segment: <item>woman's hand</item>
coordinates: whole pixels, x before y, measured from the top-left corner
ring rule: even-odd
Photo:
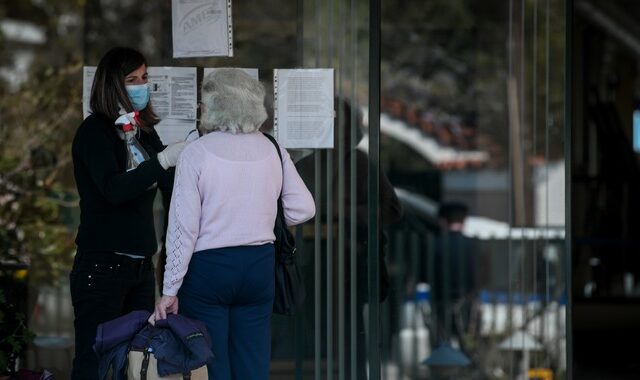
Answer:
[[[168,314],[178,314],[178,297],[174,296],[163,295],[159,301],[156,304],[154,313],[149,317],[148,322],[154,325],[156,320],[166,319]]]

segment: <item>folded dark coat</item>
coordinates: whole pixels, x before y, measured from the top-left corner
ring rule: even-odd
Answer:
[[[157,321],[155,326],[146,323],[151,313],[144,311],[135,311],[99,325],[94,350],[100,359],[99,372],[99,379],[105,379],[111,367],[113,370],[113,380],[125,380],[128,349],[151,349],[158,362],[158,374],[162,376],[187,373],[212,361],[214,356],[211,350],[211,339],[203,323],[199,321],[195,321],[183,316],[170,314],[166,320]]]

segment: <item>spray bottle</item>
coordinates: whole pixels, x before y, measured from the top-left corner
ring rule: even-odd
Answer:
[[[134,169],[141,163],[149,159],[149,156],[136,137],[137,130],[140,123],[138,118],[139,113],[136,111],[122,115],[116,120],[115,124],[118,129],[123,133],[127,155],[127,162],[126,170],[129,171]]]

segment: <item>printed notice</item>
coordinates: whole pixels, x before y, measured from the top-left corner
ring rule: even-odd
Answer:
[[[195,67],[148,67],[148,80],[150,91],[150,101],[155,113],[162,120],[154,127],[165,145],[180,141],[184,141],[190,133],[196,129],[197,91],[197,71]],[[89,101],[96,68],[92,66],[86,66],[83,71],[83,112],[85,119],[90,113]]]
[[[87,117],[91,114],[90,103],[91,92],[93,81],[95,76],[96,68],[95,66],[84,66],[83,69],[83,91],[82,98],[83,118]]]
[[[195,130],[196,126],[197,102],[197,69],[193,67],[148,67],[148,80],[150,88],[151,102],[154,110],[161,120],[155,128],[164,144],[169,144],[185,140],[191,131]]]
[[[172,0],[173,58],[193,57],[224,56],[233,56],[232,9],[231,0]]]
[[[253,78],[257,80],[259,80],[259,70],[256,68],[237,68],[243,71]],[[210,73],[223,68],[204,68],[203,76],[204,75],[205,77]]]
[[[148,80],[150,88],[151,99],[154,110],[161,119],[169,118],[195,120],[196,116],[197,102],[197,69],[193,67],[148,67]]]
[[[334,104],[333,69],[275,69],[274,74],[274,134],[279,143],[286,148],[333,148]]]

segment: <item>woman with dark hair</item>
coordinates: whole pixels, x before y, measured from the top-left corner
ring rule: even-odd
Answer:
[[[285,220],[289,226],[301,223],[313,217],[315,210],[314,200],[298,174],[286,150],[281,148],[282,162],[274,144],[258,130],[267,117],[264,105],[265,90],[261,84],[240,69],[220,69],[204,77],[202,85],[201,124],[199,129],[205,134],[186,148],[177,165],[173,199],[171,203],[166,243],[167,249],[163,293],[149,322],[165,318],[168,313],[177,313],[203,321],[212,339],[212,348],[215,358],[208,368],[209,380],[268,380],[271,342],[270,325],[274,295],[274,227],[277,211],[277,199],[281,198]]]
[[[140,52],[127,48],[114,48],[107,52],[98,64],[91,94],[90,105],[92,112],[78,128],[72,146],[74,174],[80,199],[80,223],[76,239],[77,250],[70,278],[70,288],[74,310],[75,354],[71,379],[98,379],[98,360],[92,348],[98,325],[134,310],[153,310],[155,292],[154,271],[151,259],[158,249],[154,225],[153,204],[158,187],[167,205],[173,185],[173,168],[185,143],[176,143],[165,148],[154,128],[159,120],[149,102],[149,89],[147,83],[147,61]],[[146,159],[133,168],[127,166],[127,150],[124,132],[114,124],[120,116],[137,111],[139,116],[129,123],[140,148],[147,154],[142,156]]]

